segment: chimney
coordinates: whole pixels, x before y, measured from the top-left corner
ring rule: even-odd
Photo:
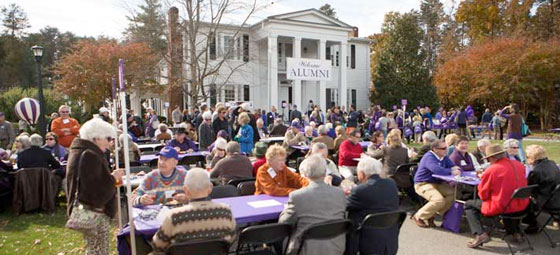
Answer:
[[[168,65],[167,72],[168,79],[167,94],[167,101],[169,102],[168,115],[170,117],[173,110],[173,106],[177,105],[182,106],[183,102],[183,50],[182,31],[180,30],[179,15],[179,10],[175,7],[171,7],[168,12],[168,39],[169,37],[168,46],[168,56],[170,60],[167,64]]]
[[[354,27],[352,28],[353,32],[352,30],[353,36],[354,37],[359,37],[358,32],[358,27]]]

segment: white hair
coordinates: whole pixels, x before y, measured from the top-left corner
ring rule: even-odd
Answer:
[[[329,122],[329,123],[326,124],[327,129],[329,130],[333,128],[333,124]]]
[[[308,124],[311,126],[316,126],[316,122],[312,121]]]
[[[371,158],[372,157],[365,157],[361,158],[357,166],[357,171],[362,172],[367,176],[370,176],[374,174],[381,174],[383,169],[383,164],[379,160]]]
[[[202,116],[204,120],[211,120],[212,118],[212,113],[209,111],[205,111],[207,112],[204,112]]]
[[[311,131],[314,129],[310,126],[306,126],[304,130],[305,130],[305,132]]]
[[[93,118],[83,124],[79,131],[80,137],[82,139],[93,141],[94,138],[100,139],[108,137],[112,137],[112,138],[116,137],[116,131],[112,125],[98,118]]]
[[[422,138],[423,140],[427,140],[430,144],[431,143],[436,140],[437,140],[437,138],[436,134],[432,131],[427,131],[422,134]]]
[[[214,148],[224,149],[224,150],[226,149],[227,141],[221,137],[218,137],[215,142],[214,144]]]
[[[195,168],[188,170],[184,180],[184,187],[185,187],[190,191],[194,193],[195,192],[199,192],[203,191],[208,188],[212,185],[208,174],[204,169],[200,168]]]
[[[312,155],[304,160],[301,164],[300,167],[300,172],[306,177],[313,180],[318,180],[324,178],[326,173],[327,164],[324,158],[319,155]]]
[[[250,111],[251,109],[251,104],[247,102],[245,104],[244,102],[241,106],[241,108],[245,111]]]
[[[264,124],[264,122],[262,118],[258,118],[256,121],[256,124],[260,124],[258,123]]]
[[[32,134],[29,138],[29,139],[31,146],[42,146],[43,144],[43,138],[38,134]]]
[[[125,136],[128,139],[129,145],[132,141],[132,137],[128,134],[124,134],[124,133],[119,136],[119,141],[122,145],[124,142]]]
[[[324,125],[320,125],[317,130],[319,134],[324,135],[326,135],[328,132],[328,128]]]
[[[481,139],[477,142],[477,147],[480,147],[478,148],[485,146],[487,146],[491,144],[491,141],[489,139],[485,138]]]
[[[519,141],[515,139],[508,139],[504,141],[503,145],[504,149],[508,149],[514,147],[519,146]]]
[[[314,154],[317,150],[328,149],[328,148],[325,143],[319,142],[315,142],[317,143],[314,143],[311,149],[311,150]]]

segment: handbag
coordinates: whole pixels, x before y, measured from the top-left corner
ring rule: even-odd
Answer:
[[[83,156],[85,151],[83,151],[78,164],[77,189],[75,193],[75,198],[73,202],[73,206],[71,214],[66,224],[67,228],[78,231],[83,233],[87,232],[91,232],[95,227],[99,225],[104,218],[109,217],[104,214],[105,213],[92,210],[89,206],[85,205],[78,200],[78,192],[80,188],[79,180],[82,163]]]
[[[444,215],[443,219],[442,228],[449,230],[455,233],[459,233],[460,231],[460,226],[462,217],[464,210],[463,204],[456,202],[452,205],[452,206]]]

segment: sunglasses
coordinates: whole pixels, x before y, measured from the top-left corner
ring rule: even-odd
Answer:
[[[519,147],[511,147],[509,148],[515,149],[519,149]]]
[[[47,137],[46,140],[55,140],[55,139],[51,137]]]

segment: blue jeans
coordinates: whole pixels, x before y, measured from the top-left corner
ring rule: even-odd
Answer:
[[[522,139],[518,139],[517,141],[519,142],[519,150],[518,154],[521,161],[524,163],[526,162],[526,157],[522,144]]]

